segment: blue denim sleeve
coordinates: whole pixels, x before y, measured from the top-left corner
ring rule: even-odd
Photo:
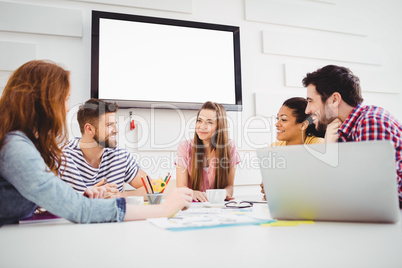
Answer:
[[[123,221],[126,210],[125,199],[89,199],[78,193],[49,170],[39,152],[31,141],[22,132],[12,132],[7,135],[5,142],[0,151],[0,176],[18,190],[22,197],[55,214],[73,222],[83,223],[100,222],[108,222]],[[4,203],[8,200],[0,200]]]
[[[124,198],[120,198],[116,199],[116,200],[118,211],[118,221],[121,222],[122,222],[126,213],[126,199]]]

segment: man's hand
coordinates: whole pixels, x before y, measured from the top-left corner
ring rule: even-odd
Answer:
[[[89,198],[100,198],[98,199],[105,198],[103,199],[110,198],[116,198],[120,197],[120,194],[117,188],[117,184],[113,183],[106,183],[105,185],[106,179],[102,179],[101,181],[96,184],[91,188],[87,188],[84,192],[84,196],[85,196]]]
[[[118,194],[121,195],[117,197],[120,197],[137,196],[143,196],[145,202],[146,200],[147,202],[147,192],[144,186],[143,186],[139,188],[134,190],[127,190],[121,193]]]
[[[337,118],[327,125],[325,136],[325,141],[328,143],[333,143],[337,142],[339,137],[338,134],[338,130],[340,126],[341,126],[343,122],[338,118]]]

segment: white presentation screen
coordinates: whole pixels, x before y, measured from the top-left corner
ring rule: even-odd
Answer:
[[[213,101],[223,104],[229,110],[241,110],[241,89],[240,64],[239,31],[238,27],[199,23],[113,13],[98,12],[94,11],[93,15],[91,89],[91,96],[101,99],[117,101],[120,106],[127,107],[150,107],[151,104],[165,105],[173,105],[183,109],[199,109],[200,105],[206,101]]]

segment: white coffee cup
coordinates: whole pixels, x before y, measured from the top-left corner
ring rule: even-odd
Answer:
[[[127,196],[126,199],[127,204],[142,205],[144,205],[144,197],[142,196]]]
[[[206,190],[206,192],[207,198],[210,204],[223,204],[225,200],[226,196],[227,193],[225,189],[208,189],[210,190]]]

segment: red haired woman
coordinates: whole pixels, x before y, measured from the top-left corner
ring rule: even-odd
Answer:
[[[17,222],[32,215],[38,206],[43,208],[56,215],[78,223],[103,222],[143,219],[150,217],[165,217],[173,215],[191,202],[192,193],[191,189],[179,189],[162,204],[153,206],[138,206],[127,204],[124,198],[110,199],[91,199],[84,196],[86,194],[93,197],[94,192],[88,190],[83,195],[77,193],[68,185],[56,176],[60,167],[62,151],[58,145],[64,145],[67,139],[66,134],[66,116],[70,91],[69,72],[51,62],[35,60],[27,63],[18,68],[11,76],[0,99],[0,225]]]

